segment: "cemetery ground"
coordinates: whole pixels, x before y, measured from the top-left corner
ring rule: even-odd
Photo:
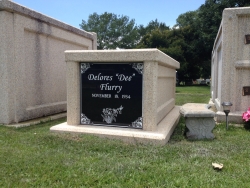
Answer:
[[[213,132],[216,138],[213,140],[187,141],[184,135],[185,129],[184,120],[182,117],[169,142],[163,146],[159,146],[139,144],[132,145],[124,143],[120,141],[101,138],[89,135],[58,133],[49,132],[49,128],[54,125],[65,121],[65,119],[58,120],[23,128],[11,128],[0,126],[0,187],[250,187],[249,175],[250,169],[250,151],[249,147],[250,139],[250,132],[241,125],[236,126],[231,124],[227,132],[225,128],[225,123],[217,124]],[[181,105],[188,102],[207,103],[210,96],[208,86],[176,87],[176,104]],[[212,166],[212,162],[221,163],[224,165],[223,170],[215,170]]]

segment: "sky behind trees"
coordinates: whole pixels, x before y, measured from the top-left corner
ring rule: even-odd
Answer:
[[[79,26],[82,22],[82,20],[87,20],[90,14],[96,13],[99,14],[106,12],[114,13],[114,14],[127,16],[131,19],[135,19],[135,23],[138,25],[143,25],[145,26],[152,20],[158,19],[159,22],[164,22],[168,26],[172,27],[176,24],[176,20],[180,14],[184,13],[188,11],[192,11],[197,10],[203,3],[204,5],[205,0],[139,0],[128,0],[124,1],[120,0],[11,0],[14,2],[31,9],[71,25],[75,27],[80,28]]]

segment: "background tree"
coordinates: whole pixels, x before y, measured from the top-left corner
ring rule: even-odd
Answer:
[[[192,27],[195,27],[198,31],[199,37],[198,35],[200,41],[197,47],[198,48],[199,48],[201,52],[199,53],[201,66],[202,69],[201,72],[204,78],[206,76],[209,71],[210,74],[211,58],[211,54],[216,36],[219,29],[222,18],[223,10],[226,8],[232,8],[237,7],[248,6],[250,5],[250,1],[248,0],[206,0],[204,4],[200,6],[201,7],[197,10],[198,12],[198,16],[197,23]]]
[[[97,41],[98,45],[98,49],[135,48],[157,48],[181,63],[181,67],[178,71],[180,80],[191,79],[196,79],[200,77],[207,78],[210,76],[211,54],[213,46],[222,18],[222,13],[225,8],[234,7],[250,6],[250,0],[206,0],[204,4],[199,7],[196,11],[190,11],[180,15],[176,21],[176,25],[171,29],[164,23],[160,22],[156,19],[149,22],[150,23],[146,26],[141,25],[137,27],[134,20],[130,20],[127,16],[118,16],[114,14],[105,12],[104,14],[100,15],[96,13],[90,15],[87,22],[82,20],[81,28],[88,31],[96,32],[98,37]]]
[[[166,24],[162,22],[158,22],[158,20],[156,19],[151,21],[150,21],[146,27],[145,27],[142,25],[139,26],[138,31],[141,37],[142,37],[148,33],[150,33],[152,31],[157,29],[161,31],[168,30],[170,29],[170,27],[166,25]]]
[[[194,25],[197,21],[197,15],[198,11],[189,11],[183,14],[179,15],[176,21],[177,22],[175,26],[173,27],[175,28],[184,27]]]
[[[159,28],[155,29],[143,36],[141,40],[137,46],[137,48],[157,48],[171,57],[183,63],[187,62],[186,61],[184,55],[183,47],[185,44],[183,36],[180,30],[176,29],[170,30],[167,27],[164,31]]]
[[[179,78],[184,79],[190,78],[193,79],[201,77],[206,78],[210,77],[211,67],[211,54],[213,46],[222,18],[222,13],[225,8],[248,6],[250,6],[250,0],[206,0],[204,4],[199,7],[196,11],[190,11],[180,15],[177,19],[175,27],[181,30],[184,38],[185,44],[183,47],[184,55],[186,62],[181,62],[181,67],[180,71]]]
[[[117,14],[109,13],[106,12],[100,15],[96,13],[89,15],[88,21],[82,20],[82,24],[80,24],[80,27],[85,30],[91,32],[96,32],[97,34],[97,43],[98,49],[111,49],[122,48],[126,49],[130,48],[134,48],[138,42],[139,38],[138,30],[134,19],[130,20],[129,17],[125,16],[115,15]]]

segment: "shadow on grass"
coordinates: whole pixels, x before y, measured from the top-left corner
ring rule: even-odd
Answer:
[[[185,136],[186,130],[185,121],[184,117],[181,117],[178,124],[175,129],[169,141],[169,143],[173,143],[183,141],[181,140],[186,140]]]
[[[245,123],[244,126],[245,129],[249,131],[250,131],[250,121],[249,123]]]

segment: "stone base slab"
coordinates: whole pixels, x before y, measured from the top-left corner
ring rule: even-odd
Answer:
[[[3,125],[7,127],[12,127],[19,128],[26,127],[39,124],[42,123],[55,120],[62,118],[64,118],[68,115],[66,114],[68,113],[65,112],[61,113],[53,115],[40,118],[38,118],[22,122],[18,123],[10,124]]]
[[[60,132],[79,133],[96,135],[97,136],[110,138],[115,139],[119,139],[126,142],[131,143],[150,143],[159,145],[163,145],[167,143],[169,140],[175,128],[179,121],[180,116],[179,111],[179,107],[175,106],[168,114],[157,126],[157,130],[155,131],[145,131],[137,129],[122,128],[116,127],[95,126],[91,125],[68,125],[66,122],[52,127],[51,126],[50,131],[55,132]]]
[[[237,123],[242,124],[244,123],[242,117],[243,112],[230,112],[228,115],[228,122],[231,123]],[[216,112],[216,122],[221,123],[221,122],[225,122],[226,120],[226,116],[224,112],[220,111]]]
[[[235,112],[230,112],[228,115],[228,122],[231,123],[243,124],[244,123],[242,117],[242,113],[243,115],[244,111],[233,111]],[[215,121],[218,123],[225,122],[226,120],[226,116],[224,112],[222,111],[217,111],[216,105],[212,100],[211,98],[209,102],[209,104],[213,107],[211,108],[215,108],[214,112],[215,111],[216,112],[215,117]]]

